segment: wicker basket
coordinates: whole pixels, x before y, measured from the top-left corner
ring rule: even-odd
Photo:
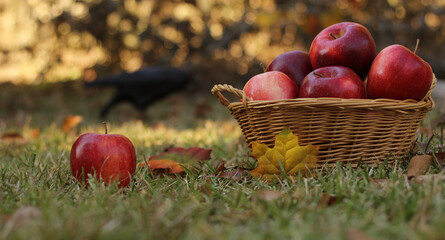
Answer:
[[[385,161],[393,162],[395,158],[403,157],[410,148],[420,123],[427,112],[434,108],[434,103],[431,94],[437,80],[434,76],[432,85],[425,98],[418,102],[413,100],[367,99],[313,98],[303,98],[268,101],[253,101],[248,99],[244,92],[229,85],[215,85],[211,91],[231,112],[232,116],[238,121],[246,141],[250,148],[253,141],[265,144],[272,148],[274,144],[274,138],[284,127],[289,126],[294,134],[298,135],[300,145],[314,144],[320,147],[318,154],[318,168],[325,164],[334,164],[338,162],[349,163],[354,167],[360,162],[367,164],[373,164]],[[222,95],[221,91],[228,91],[242,101],[231,102]]]

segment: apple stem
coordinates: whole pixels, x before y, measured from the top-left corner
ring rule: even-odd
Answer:
[[[265,71],[266,73],[266,68],[264,64],[261,62],[260,65],[264,73]]]
[[[324,78],[324,76],[322,74],[315,72],[314,71],[314,75]]]
[[[329,34],[332,38],[337,39],[331,32],[330,34]]]
[[[420,40],[419,37],[416,42],[416,45],[414,51],[414,53],[415,55],[418,48]]]
[[[109,134],[108,133],[107,123],[104,121],[105,122],[101,122],[104,124],[105,134]]]

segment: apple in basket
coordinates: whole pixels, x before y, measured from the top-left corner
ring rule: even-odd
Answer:
[[[305,78],[301,86],[299,94],[301,98],[308,98],[331,97],[351,99],[362,99],[366,98],[366,93],[364,84],[358,75],[354,71],[349,68],[341,66],[329,66],[317,69],[308,74]]]
[[[353,70],[363,79],[365,78],[376,55],[376,45],[370,33],[364,26],[357,23],[349,22],[342,22],[330,26],[321,31],[314,39],[311,45],[309,54],[310,56],[310,60],[314,69],[327,66],[345,66],[350,68]]]
[[[271,71],[258,74],[249,79],[249,80],[244,86],[243,90],[247,97],[252,100],[273,100],[290,99],[297,98],[299,93],[299,89],[296,83],[285,74],[279,71]]]
[[[297,50],[292,51],[286,52],[276,57],[267,67],[266,71],[279,71],[284,73],[295,82],[300,87],[305,76],[313,70],[308,53],[303,51]]]
[[[399,100],[410,99],[420,100],[426,95],[430,88],[433,80],[433,74],[432,69],[428,63],[418,56],[413,52],[407,48],[401,45],[395,44],[384,48],[376,57],[371,67],[368,78],[367,84],[368,98],[374,99],[377,98],[386,98]]]
[[[128,185],[136,169],[136,155],[134,146],[128,138],[122,135],[116,134],[107,134],[106,125],[105,128],[105,134],[91,133],[87,133],[80,136],[73,144],[70,155],[70,165],[73,176],[80,182],[86,183],[89,175],[94,175],[98,181],[105,181],[107,184],[113,181],[119,181],[119,187],[124,187]]]

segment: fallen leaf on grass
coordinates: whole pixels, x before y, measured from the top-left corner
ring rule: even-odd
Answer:
[[[436,162],[439,166],[440,167],[443,169],[445,166],[445,152],[436,152],[438,153],[434,153],[434,158]]]
[[[258,162],[258,167],[250,171],[251,175],[257,178],[260,178],[267,181],[275,179],[278,176],[284,173],[288,176],[294,176],[300,173],[305,176],[314,167],[317,160],[316,155],[320,146],[307,145],[303,147],[299,145],[297,136],[293,134],[289,127],[287,127],[275,137],[275,143],[274,148],[269,148],[267,145],[255,142],[252,143],[252,155]]]
[[[28,143],[28,141],[24,138],[22,134],[20,133],[12,132],[14,133],[7,133],[3,134],[0,138],[1,142],[7,143],[8,144],[12,144],[23,145]]]
[[[170,171],[170,173],[179,173],[184,171],[184,170],[181,165],[181,164],[175,161],[167,159],[160,159],[156,160],[151,160],[146,162],[148,163],[141,163],[139,166],[143,165],[141,164],[145,164],[151,169],[169,169]]]
[[[218,162],[216,166],[216,169],[214,175],[211,176],[214,177],[215,177],[227,179],[231,179],[237,181],[239,181],[247,178],[248,176],[245,171],[245,169],[239,168],[226,168],[225,163],[226,162]]]
[[[339,197],[335,195],[324,193],[321,197],[319,201],[318,205],[322,207],[328,207],[334,205],[334,204],[339,202],[343,200],[345,198],[343,197]]]
[[[231,179],[237,181],[244,180],[242,179],[247,179],[248,176],[247,176],[246,172],[242,169],[237,168],[235,169],[228,171],[221,172],[216,176],[220,178]]]
[[[208,160],[210,159],[211,149],[205,149],[197,147],[184,148],[180,147],[175,147],[170,149],[165,152],[155,156],[150,157],[149,161],[150,160],[163,159],[169,159],[177,161],[183,161],[185,162],[192,161],[196,162]]]
[[[209,179],[208,178],[205,182],[201,183],[199,188],[201,193],[205,194],[203,195],[211,196],[212,194],[211,184],[211,180]]]
[[[146,162],[138,164],[139,167],[148,167],[152,170],[168,170],[168,172],[172,174],[184,172],[186,168],[190,168],[193,164],[210,159],[211,149],[205,149],[196,147],[186,148],[176,147],[158,155],[152,156]]]
[[[40,132],[40,130],[38,129],[33,129],[23,135],[20,133],[16,132],[6,133],[0,136],[0,142],[3,142],[8,144],[23,145],[27,144],[29,141],[30,140],[34,140],[39,136]]]
[[[83,117],[78,115],[68,115],[65,119],[63,125],[62,123],[61,130],[66,133],[67,133],[72,129],[76,127],[83,121]]]
[[[408,179],[412,179],[414,177],[421,175],[427,170],[430,165],[432,158],[432,156],[430,155],[416,155],[418,156],[414,156],[410,161],[408,169],[407,174]]]
[[[215,174],[222,172],[227,169],[225,165],[225,162],[214,162],[213,165],[215,169],[216,167]]]
[[[34,139],[38,139],[37,138],[40,134],[40,129],[36,129],[38,128],[30,130],[29,135],[30,138],[34,140]]]

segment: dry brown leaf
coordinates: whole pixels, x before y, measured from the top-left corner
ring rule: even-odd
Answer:
[[[204,194],[205,195],[210,196],[212,195],[212,191],[210,185],[211,187],[211,181],[212,180],[208,179],[206,181],[201,184],[200,185],[200,192]]]
[[[443,168],[445,165],[445,152],[438,152],[433,154],[435,158],[435,160],[439,166]]]
[[[224,161],[213,162],[214,168],[216,168],[215,173],[210,177],[215,177],[227,179],[233,179],[231,180],[239,181],[248,178],[248,176],[243,168],[226,168],[225,163]]]
[[[40,133],[40,129],[36,129],[38,128],[30,130],[29,135],[30,138],[34,140],[34,139],[38,139],[36,138],[38,137]]]
[[[238,181],[248,178],[248,176],[244,170],[239,168],[234,169],[229,171],[220,172],[217,176],[217,177],[222,178],[230,179]]]
[[[211,149],[207,149],[196,147],[185,148],[179,147],[174,147],[165,152],[151,157],[147,161],[138,164],[138,167],[147,167],[152,170],[164,172],[164,170],[168,170],[168,173],[173,174],[181,173],[185,172],[185,168],[191,168],[193,164],[209,160],[211,157]]]
[[[1,142],[7,143],[8,144],[12,144],[23,145],[28,143],[28,141],[23,137],[21,133],[18,133],[15,132],[11,133],[7,133],[3,134],[0,138]]]
[[[157,160],[152,160],[138,164],[139,167],[148,167],[153,170],[160,170],[160,172],[164,172],[164,170],[168,170],[165,172],[173,174],[177,173],[181,173],[185,172],[183,167],[185,164],[180,163],[173,160],[167,159],[155,159]]]
[[[335,195],[325,193],[325,194],[322,195],[319,201],[318,205],[323,207],[327,207],[331,206],[336,203],[337,203],[345,198],[343,197],[338,197]]]
[[[418,156],[414,156],[410,161],[409,167],[408,168],[407,175],[408,179],[412,179],[414,177],[421,175],[427,170],[430,165],[432,158],[432,156],[430,155],[416,155]]]
[[[217,167],[215,171],[215,174],[222,172],[225,170],[226,170],[225,163],[223,162],[220,163],[218,162],[213,163],[218,165],[216,165]]]
[[[76,127],[83,121],[83,117],[79,115],[68,115],[65,119],[63,125],[62,123],[61,130],[66,133],[67,133],[72,130],[72,129]]]

